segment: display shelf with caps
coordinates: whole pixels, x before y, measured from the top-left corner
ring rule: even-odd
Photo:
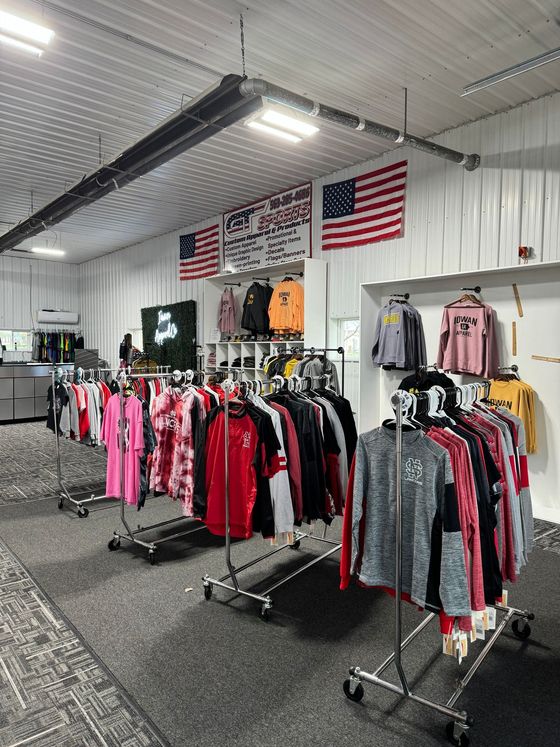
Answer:
[[[262,269],[214,276],[205,280],[204,301],[204,353],[205,369],[209,372],[224,370],[228,368],[242,368],[247,377],[266,378],[262,364],[264,359],[281,351],[304,347],[307,342],[317,347],[326,345],[327,315],[327,263],[316,259],[305,259]],[[304,288],[303,333],[279,335],[272,331],[268,334],[251,335],[249,331],[241,327],[244,300],[249,288],[257,277],[270,277],[270,284],[274,289],[285,277],[291,277]],[[230,333],[220,333],[218,326],[219,305],[225,287],[230,287],[234,294],[236,328]]]

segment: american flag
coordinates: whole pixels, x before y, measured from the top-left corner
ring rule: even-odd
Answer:
[[[217,224],[191,234],[181,235],[179,239],[179,276],[181,280],[190,280],[207,277],[216,274],[218,270],[219,254],[219,228]]]
[[[324,186],[323,193],[322,250],[328,250],[363,245],[401,236],[403,232],[403,216],[407,169],[407,161],[401,161],[351,179]]]

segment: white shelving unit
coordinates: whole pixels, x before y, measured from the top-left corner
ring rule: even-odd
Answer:
[[[295,347],[322,347],[326,346],[327,312],[327,263],[316,259],[306,259],[255,270],[218,275],[205,280],[203,305],[204,309],[204,349],[205,367],[208,372],[229,369],[236,358],[255,357],[255,367],[241,367],[249,378],[265,378],[264,370],[260,366],[263,357],[275,353],[280,349]],[[270,278],[270,283],[273,287],[289,275],[304,287],[304,334],[301,340],[220,342],[213,338],[216,332],[220,298],[226,285],[237,283],[241,283],[241,287],[233,286],[236,308],[236,317],[237,325],[233,336],[248,334],[248,330],[244,330],[240,326],[245,295],[254,278]],[[210,366],[206,363],[211,352],[216,352],[216,366]],[[300,272],[304,273],[302,278],[295,275]],[[227,361],[227,366],[219,365]]]
[[[461,287],[482,286],[481,298],[495,309],[497,314],[500,365],[518,364],[520,376],[535,389],[537,396],[537,453],[529,455],[529,469],[535,516],[552,521],[560,521],[560,504],[557,487],[560,480],[558,457],[560,453],[560,420],[555,416],[560,407],[560,364],[533,360],[532,354],[559,356],[558,331],[560,324],[560,263],[530,265],[459,273],[445,276],[416,278],[361,284],[361,333],[359,431],[363,432],[378,426],[384,418],[393,417],[390,405],[390,395],[407,374],[402,371],[387,371],[373,365],[371,355],[377,315],[392,293],[410,293],[410,301],[422,315],[426,344],[428,363],[433,364],[436,360],[443,306],[459,296]],[[523,307],[523,317],[519,318],[512,286],[517,283]],[[481,378],[467,375],[450,375],[457,385]],[[512,320],[517,324],[517,356],[512,355]]]

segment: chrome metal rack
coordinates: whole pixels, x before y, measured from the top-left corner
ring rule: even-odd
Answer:
[[[362,681],[377,685],[421,705],[432,709],[452,719],[446,726],[446,735],[450,742],[461,747],[467,747],[470,741],[469,731],[475,720],[465,710],[458,710],[455,706],[466,687],[489,653],[509,622],[513,619],[512,630],[517,637],[523,640],[529,637],[531,629],[526,621],[534,619],[534,614],[528,611],[498,604],[492,605],[495,609],[505,614],[471,666],[463,677],[458,681],[455,689],[446,702],[442,703],[413,693],[403,667],[401,654],[429,624],[433,620],[439,617],[432,612],[402,641],[402,633],[402,449],[403,418],[413,397],[422,398],[428,393],[414,395],[398,390],[390,397],[396,420],[396,436],[395,555],[395,591],[394,650],[377,669],[370,673],[357,666],[350,668],[350,678],[344,681],[343,689],[347,698],[358,703],[364,696]],[[461,391],[461,397],[468,391],[474,392],[477,399],[488,387],[488,382],[483,382],[483,386],[474,384],[455,387],[455,391]],[[394,662],[400,684],[396,685],[382,678],[382,673]]]
[[[60,446],[58,430],[58,425],[55,418],[56,454],[57,478],[59,492],[58,497],[58,507],[61,511],[67,503],[71,505],[79,518],[87,518],[89,514],[89,509],[85,506],[111,497],[104,494],[97,496],[92,493],[89,498],[76,499],[69,491],[62,476]],[[102,373],[116,373],[124,369],[101,369],[97,368],[87,370],[98,375]],[[53,406],[54,408],[55,373],[58,366],[54,365],[51,371],[51,383],[53,395]],[[169,366],[165,366],[160,369],[169,369]]]
[[[140,534],[187,520],[191,517],[182,516],[147,526],[138,525],[136,529],[132,529],[126,518],[125,511],[126,502],[124,494],[125,428],[125,413],[123,388],[127,379],[155,379],[169,377],[171,374],[129,374],[125,373],[118,376],[120,413],[119,422],[119,445],[120,455],[119,466],[120,486],[119,490],[120,510],[120,519],[125,531],[114,530],[112,539],[108,543],[109,550],[114,551],[119,549],[122,540],[148,549],[148,558],[151,565],[155,564],[157,547],[164,543],[188,535],[206,528],[203,524],[160,538],[149,541],[139,538]],[[172,376],[176,381],[187,380],[192,380],[192,371],[182,372],[174,370]]]
[[[326,524],[322,536],[316,536],[310,531],[306,532],[298,531],[294,533],[293,542],[283,544],[236,568],[232,560],[231,549],[229,475],[229,396],[231,389],[231,383],[227,381],[223,383],[226,394],[224,404],[225,426],[224,432],[225,448],[225,557],[228,573],[219,578],[214,578],[207,574],[203,578],[203,584],[205,599],[210,600],[212,596],[214,585],[255,600],[261,604],[259,612],[261,619],[268,622],[273,604],[271,593],[286,583],[313,566],[337,552],[342,547],[341,543],[337,542],[326,537]],[[277,581],[260,593],[255,593],[241,587],[238,577],[239,573],[286,549],[297,550],[305,539],[327,544],[331,547],[325,552]],[[281,377],[277,379],[259,382],[256,384],[277,386]]]

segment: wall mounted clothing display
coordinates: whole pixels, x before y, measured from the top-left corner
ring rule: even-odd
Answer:
[[[527,453],[535,453],[537,449],[536,420],[536,394],[533,388],[527,383],[515,377],[508,378],[501,376],[492,380],[489,395],[489,403],[496,406],[505,407],[522,420],[526,436]]]
[[[218,319],[218,328],[221,333],[226,334],[234,334],[236,327],[236,317],[235,298],[231,287],[225,287],[219,302]]]
[[[499,362],[497,338],[497,322],[496,313],[492,307],[469,293],[444,307],[441,324],[439,345],[437,357],[437,366],[445,371],[455,373],[465,373],[490,378],[497,374]]]
[[[270,285],[253,282],[247,291],[243,305],[243,312],[241,322],[241,327],[248,330],[253,334],[266,334],[270,331],[269,316],[269,305],[273,290]]]
[[[372,362],[377,366],[407,370],[412,370],[427,364],[426,350],[423,326],[421,316],[417,309],[406,301],[391,299],[378,313],[372,351]]]
[[[76,333],[68,331],[60,331],[38,330],[33,333],[32,348],[32,360],[39,362],[62,363],[69,363],[74,362],[74,353],[76,346]]]
[[[272,292],[268,308],[268,312],[270,323],[270,329],[280,334],[304,333],[304,290],[301,284],[288,276],[277,285]]]

